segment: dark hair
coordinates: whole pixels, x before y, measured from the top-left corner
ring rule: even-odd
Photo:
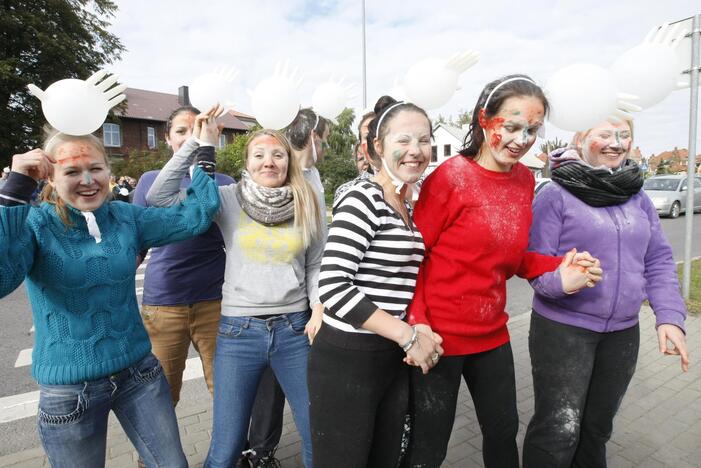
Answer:
[[[361,128],[364,122],[365,122],[374,118],[375,116],[375,112],[371,111],[363,115],[360,120],[358,124],[358,137],[360,141],[362,139],[361,134]]]
[[[511,81],[499,87],[489,100],[485,113],[485,118],[490,118],[497,114],[505,101],[512,97],[531,96],[537,98],[542,102],[546,115],[549,110],[549,104],[542,90],[538,85],[534,84],[529,76],[522,74],[508,75],[488,83],[482,91],[473,111],[471,120],[468,132],[465,137],[463,147],[458,154],[469,157],[475,157],[478,153],[484,141],[484,135],[481,127],[479,123],[480,116],[480,112],[483,108],[490,93],[501,83],[512,78],[524,78],[517,80]]]
[[[395,107],[391,107],[399,102],[391,96],[382,96],[375,104],[375,118],[371,120],[368,126],[368,153],[373,162],[380,166],[382,162],[379,155],[375,150],[375,138],[381,141],[387,134],[387,129],[391,120],[401,111],[406,110],[416,112],[423,115],[426,119],[431,132],[431,138],[433,138],[433,127],[426,111],[415,104],[408,102],[403,102]],[[382,119],[380,128],[376,127]]]
[[[192,113],[196,115],[200,114],[200,111],[196,108],[190,105],[188,105],[179,107],[172,112],[168,118],[166,122],[166,127],[165,132],[166,136],[168,136],[172,127],[172,123],[175,117],[182,113]]]
[[[321,137],[325,132],[329,125],[324,117],[318,116],[311,108],[304,108],[299,110],[298,114],[290,125],[285,129],[284,133],[295,150],[300,150],[306,147],[309,143],[310,135],[312,131]]]

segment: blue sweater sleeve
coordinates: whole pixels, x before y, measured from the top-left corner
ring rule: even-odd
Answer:
[[[27,221],[30,212],[33,208],[29,204],[9,207],[0,207],[0,297],[4,297],[12,292],[23,282],[25,277],[32,268],[36,247],[33,233]]]
[[[217,186],[214,180],[203,173],[201,169],[195,168],[191,185],[187,191],[187,197],[181,202],[166,208],[160,207],[153,207],[145,208],[131,205],[136,212],[136,223],[138,228],[140,248],[146,249],[192,238],[205,232],[210,227],[213,216],[217,213],[220,203]]]

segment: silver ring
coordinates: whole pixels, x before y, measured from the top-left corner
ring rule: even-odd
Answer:
[[[431,359],[434,363],[437,362],[440,356],[439,357],[439,353],[434,353],[431,358]]]

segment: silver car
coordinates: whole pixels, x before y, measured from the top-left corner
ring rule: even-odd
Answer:
[[[681,213],[686,211],[687,187],[687,176],[685,175],[667,175],[653,176],[645,181],[643,188],[652,201],[658,214],[674,218],[678,217]],[[694,183],[694,211],[701,210],[701,177],[696,176]]]

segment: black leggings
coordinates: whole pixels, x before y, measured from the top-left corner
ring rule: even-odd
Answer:
[[[396,344],[376,335],[361,335],[339,331],[325,324],[315,337],[309,356],[308,375],[313,456],[314,467],[353,468],[363,467],[384,468],[394,468],[398,465],[404,420],[408,404],[408,368],[402,361],[404,354]]]
[[[639,326],[608,333],[600,333],[552,321],[534,312],[531,317],[529,344],[534,385],[535,412],[528,426],[524,444],[524,468],[566,467],[597,468],[606,466],[606,443],[611,436],[613,420],[635,370],[639,346]]]
[[[413,424],[407,465],[413,467],[439,468],[444,460],[454,421],[461,377],[465,380],[472,397],[483,437],[483,457],[486,468],[496,467],[501,468],[518,467],[518,451],[516,441],[518,422],[513,358],[510,342],[499,347],[485,352],[469,355],[443,357],[427,375],[423,375],[419,369],[412,369],[412,412]]]

